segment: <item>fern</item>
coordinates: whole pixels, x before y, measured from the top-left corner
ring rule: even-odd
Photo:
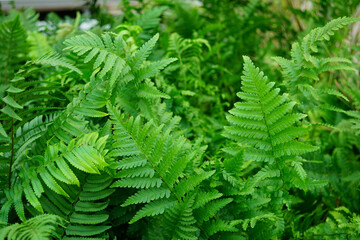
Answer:
[[[98,74],[102,77],[106,75],[112,69],[111,80],[112,82],[116,80],[119,76],[125,64],[122,55],[127,53],[128,55],[125,43],[119,35],[114,41],[110,34],[104,34],[101,38],[89,31],[86,35],[82,35],[74,37],[65,41],[65,43],[69,49],[81,56],[85,54],[86,58],[84,60],[85,63],[90,61],[96,58],[93,66],[94,70],[101,66],[102,66],[102,70]]]
[[[17,171],[21,170],[20,160],[24,159],[25,150],[34,149],[34,153],[41,153],[46,149],[47,143],[50,140],[52,144],[62,141],[69,143],[72,136],[78,137],[83,134],[85,121],[81,117],[86,116],[94,117],[105,116],[107,115],[101,111],[93,110],[105,106],[107,93],[104,88],[104,82],[99,80],[92,80],[79,95],[79,98],[74,99],[61,114],[47,116],[52,111],[59,110],[59,107],[45,106],[47,99],[51,99],[51,95],[47,95],[50,91],[55,91],[56,83],[46,82],[47,87],[42,87],[44,81],[25,82],[24,77],[20,77],[14,80],[14,84],[9,87],[5,99],[6,105],[3,109],[1,117],[6,120],[11,119],[4,127],[5,134],[9,136],[2,150],[5,154],[0,157],[7,162],[9,171],[8,178],[8,187],[12,184],[15,179]],[[24,118],[27,120],[29,113],[33,113],[32,116],[35,117],[30,124],[26,124],[22,127],[23,123],[20,121]],[[36,108],[34,105],[38,99],[43,101]],[[41,118],[48,118],[44,123]],[[24,76],[28,76],[26,70]],[[20,117],[17,112],[21,112]],[[31,68],[32,72],[35,70]],[[34,68],[38,71],[41,70]],[[23,107],[27,110],[22,109]]]
[[[360,19],[343,17],[344,18],[341,18],[335,19],[331,21],[323,27],[313,29],[308,35],[304,37],[301,47],[304,53],[304,56],[305,60],[309,61],[310,60],[311,52],[317,52],[318,50],[316,46],[317,42],[325,40],[329,40],[330,36],[334,35],[334,31],[335,31],[347,25],[355,22],[359,20]]]
[[[97,71],[93,71],[100,77],[109,78],[108,90],[116,92],[112,96],[116,96],[117,100],[125,110],[135,115],[139,112],[138,106],[143,108],[143,111],[151,111],[150,108],[153,107],[153,102],[161,98],[170,98],[156,88],[148,79],[156,75],[161,70],[175,60],[175,58],[164,59],[152,62],[147,62],[146,60],[154,47],[158,39],[158,34],[145,43],[138,50],[132,48],[131,44],[126,42],[122,34],[117,34],[114,39],[111,34],[103,34],[101,38],[92,33],[87,33],[91,36],[81,35],[70,39],[65,42],[70,50],[75,51],[78,55],[85,56],[84,62],[88,62],[95,58],[92,62],[94,69],[103,66]],[[88,40],[80,40],[83,38]],[[137,102],[137,104],[132,103]]]
[[[192,212],[192,206],[194,202],[194,198],[188,197],[185,201],[178,205],[174,208],[170,209],[165,217],[168,222],[169,228],[172,231],[168,234],[170,239],[197,239],[195,233],[196,235],[197,227],[193,226],[196,222]]]
[[[40,14],[36,12],[33,8],[27,8],[29,9],[21,10],[11,9],[9,12],[8,18],[14,18],[19,15],[23,27],[28,33],[33,32],[38,30],[38,28],[36,25],[39,19],[39,16]]]
[[[107,151],[104,149],[106,141],[106,137],[98,138],[98,133],[91,133],[70,142],[67,146],[62,143],[49,146],[46,151],[44,156],[36,156],[29,160],[30,162],[35,160],[40,162],[38,167],[32,167],[25,171],[19,173],[20,178],[17,187],[13,188],[8,194],[9,198],[1,210],[2,221],[6,221],[8,213],[12,205],[21,219],[25,220],[25,210],[34,211],[55,213],[68,221],[64,226],[64,230],[59,239],[71,239],[71,236],[85,237],[99,236],[111,227],[105,224],[110,215],[104,210],[109,203],[108,198],[114,191],[107,188],[112,183],[112,178],[106,174],[96,175],[103,171],[107,164],[104,158]],[[33,210],[23,205],[22,194],[32,206]],[[87,173],[91,173],[86,175],[80,173],[79,171]]]
[[[318,148],[304,143],[296,139],[306,134],[307,130],[303,127],[293,126],[306,115],[291,112],[295,104],[289,100],[287,94],[279,95],[280,89],[274,88],[275,82],[269,82],[266,76],[259,69],[255,67],[250,58],[244,56],[244,72],[242,78],[242,91],[236,95],[244,102],[237,102],[227,118],[232,125],[225,127],[225,136],[242,144],[246,147],[243,154],[244,160],[259,162],[264,165],[254,176],[246,181],[240,193],[244,195],[253,194],[257,191],[257,188],[268,188],[268,185],[264,184],[265,181],[272,181],[272,190],[266,189],[274,194],[278,191],[282,192],[287,191],[294,187],[306,190],[308,184],[311,184],[314,180],[306,178],[306,173],[302,166],[302,162],[305,161],[300,155],[310,152],[316,151]],[[266,213],[261,215],[253,216],[244,222],[245,228],[249,221],[254,228],[256,222],[262,218],[269,219],[274,222],[278,221],[281,217]],[[280,209],[287,200],[282,200],[278,203]]]
[[[24,59],[23,53],[26,52],[27,45],[26,42],[26,33],[21,23],[19,14],[14,19],[0,24],[0,47],[2,50],[0,56],[0,78],[2,84],[7,84],[10,79],[12,79],[15,70],[18,64],[25,60]]]
[[[16,223],[9,226],[5,227],[0,230],[0,239],[18,240],[33,239],[48,239],[51,237],[57,239],[61,239],[59,235],[58,235],[56,231],[58,227],[62,227],[65,222],[62,218],[56,215],[44,214],[32,218],[20,224]]]
[[[135,119],[131,117],[125,122],[125,116],[119,114],[119,112],[109,104],[108,109],[111,115],[112,120],[115,125],[115,136],[116,144],[114,144],[115,149],[111,152],[111,156],[124,157],[126,158],[120,161],[117,168],[123,170],[119,172],[121,179],[114,183],[112,187],[123,187],[143,189],[128,199],[123,205],[136,204],[143,202],[147,203],[134,217],[131,222],[134,222],[144,217],[157,215],[163,213],[165,209],[169,208],[182,198],[187,192],[192,190],[202,181],[211,176],[211,173],[204,173],[195,178],[199,179],[192,183],[183,177],[182,173],[191,159],[185,152],[188,147],[184,138],[172,139],[167,130],[160,139],[161,127],[158,127],[152,130],[151,128],[152,122],[148,123],[141,128],[142,124],[139,116]],[[153,200],[161,204],[160,207],[154,204]],[[180,143],[175,147],[174,142]]]
[[[359,19],[341,16],[355,16],[358,2],[351,0],[344,5],[340,0],[332,0],[332,4],[313,2],[311,9],[304,3],[299,4],[300,10],[293,7],[291,2],[206,0],[200,7],[191,2],[141,1],[134,5],[127,0],[121,4],[124,15],[109,15],[105,9],[90,4],[91,17],[77,13],[75,18],[62,18],[51,12],[43,21],[38,22],[39,15],[33,10],[11,10],[7,13],[0,12],[0,185],[0,239],[210,239],[358,239],[359,180],[360,125],[356,46],[358,33],[356,27],[342,35],[334,33]],[[265,64],[272,54],[282,69],[283,81],[271,64]],[[272,81],[246,57],[240,55],[251,55]],[[97,24],[86,31],[81,30],[87,22],[96,20]],[[320,26],[326,21],[326,26],[310,30],[311,25]],[[242,81],[237,80],[242,71]]]
[[[197,200],[203,203],[194,202],[194,197],[189,197],[199,188],[201,183],[213,175],[214,171],[208,172],[185,172],[191,162],[196,155],[191,154],[190,147],[183,137],[172,135],[169,130],[162,132],[162,126],[156,128],[151,121],[143,125],[140,117],[134,118],[133,117],[127,118],[119,113],[113,106],[108,105],[108,110],[114,125],[114,136],[115,142],[113,145],[114,149],[109,155],[122,159],[116,164],[116,168],[120,170],[117,175],[120,179],[115,182],[111,187],[132,188],[139,189],[125,201],[122,206],[144,204],[142,208],[137,212],[130,222],[133,223],[145,217],[155,216],[165,214],[165,218],[170,221],[167,229],[173,229],[173,231],[166,233],[173,237],[179,238],[194,239],[196,229],[204,225],[216,215],[218,211],[233,200],[230,198],[219,199],[216,203],[215,200],[222,196],[218,194],[206,200],[201,197]],[[198,205],[198,209],[196,213],[192,214],[191,206],[194,204]],[[180,224],[177,229],[176,224]],[[223,231],[220,227],[218,231]]]
[[[3,129],[2,134],[5,138],[2,139],[3,144],[1,159],[7,162],[9,171],[8,174],[8,187],[10,187],[11,183],[13,167],[24,154],[24,152],[33,142],[37,137],[26,133],[33,131],[33,133],[38,132],[39,129],[30,129],[28,124],[26,122],[40,117],[41,116],[53,113],[59,109],[55,104],[48,102],[54,99],[60,99],[54,96],[57,92],[58,84],[54,81],[49,81],[33,80],[33,75],[38,74],[41,69],[33,66],[33,64],[29,63],[24,66],[7,85],[2,100],[3,107],[0,114],[0,119],[4,121],[1,128]],[[24,133],[24,125],[27,125],[27,129]],[[5,184],[1,181],[1,185]],[[34,128],[39,127],[34,125]]]
[[[306,238],[319,239],[357,239],[360,235],[358,227],[359,221],[359,217],[355,214],[351,214],[349,210],[344,207],[340,207],[330,212],[329,216],[327,217],[326,222],[319,225],[311,228],[304,234]]]
[[[306,133],[306,129],[292,126],[298,121],[304,118],[305,114],[291,113],[294,103],[288,100],[287,95],[279,95],[279,88],[273,88],[274,82],[268,82],[267,77],[257,68],[256,68],[248,57],[244,57],[244,71],[242,92],[237,94],[244,102],[236,103],[234,109],[230,110],[230,115],[227,120],[235,126],[226,127],[225,135],[231,139],[233,139],[250,147],[244,154],[244,159],[249,160],[263,162],[267,162],[270,164],[284,164],[285,161],[298,161],[296,156],[319,149],[295,140]]]
[[[303,111],[308,111],[315,103],[315,107],[328,106],[329,104],[324,101],[322,95],[334,95],[342,98],[346,101],[348,101],[347,97],[341,93],[342,89],[337,90],[330,88],[313,88],[313,83],[319,81],[320,73],[339,70],[344,71],[353,71],[355,70],[350,60],[346,58],[329,56],[330,57],[325,57],[317,56],[312,53],[318,53],[318,45],[326,40],[328,41],[335,31],[340,29],[347,25],[357,21],[360,19],[343,17],[331,21],[323,27],[316,28],[311,31],[298,43],[294,43],[292,46],[291,55],[291,60],[285,59],[281,57],[275,57],[273,58],[281,67],[287,89],[292,94],[292,98],[299,103],[302,99],[306,99],[311,104],[307,104],[301,108],[307,107]],[[312,103],[311,98],[315,98],[317,101]]]
[[[84,172],[98,174],[108,165],[104,159],[104,146],[106,138],[98,138],[98,133],[93,133],[76,140],[72,140],[67,146],[62,143],[52,145],[47,148],[44,156],[35,156],[28,160],[30,162],[35,161],[39,163],[39,166],[33,166],[26,170],[21,170],[19,174],[20,178],[17,183],[15,188],[11,189],[8,194],[8,203],[4,204],[1,213],[2,221],[6,221],[11,207],[13,204],[17,213],[22,220],[26,220],[22,198],[23,193],[27,200],[34,208],[40,212],[44,212],[39,200],[44,190],[44,184],[50,189],[56,193],[65,197],[69,197],[69,195],[61,186],[60,182],[70,185],[80,185],[79,180],[69,166],[71,166]]]
[[[76,72],[81,75],[82,75],[82,73],[78,68],[74,66],[65,59],[63,58],[58,54],[52,54],[54,55],[48,54],[44,54],[34,61],[37,64],[55,66],[53,67],[58,66],[66,68]]]
[[[170,63],[175,59],[168,59],[152,63],[148,66],[140,68],[141,64],[147,57],[154,46],[158,38],[158,35],[156,35],[146,43],[137,52],[133,54],[121,35],[117,35],[114,40],[111,35],[107,33],[104,33],[101,38],[89,31],[87,34],[74,37],[65,41],[68,48],[76,53],[80,56],[85,56],[84,63],[94,60],[93,66],[94,70],[101,66],[101,70],[97,73],[100,77],[104,77],[106,74],[110,74],[110,81],[113,85],[120,77],[126,82],[136,79],[140,82],[146,78],[151,77]]]
[[[79,237],[106,237],[106,231],[111,227],[108,222],[109,214],[106,210],[109,203],[109,197],[113,192],[113,190],[106,188],[111,184],[112,178],[106,174],[97,175],[91,174],[86,176],[85,177],[85,181],[79,190],[75,189],[74,193],[77,193],[75,200],[70,200],[67,204],[73,208],[68,212],[64,212],[67,214],[69,223],[66,227],[65,233],[62,235],[67,236],[63,239],[72,239],[74,236]]]
[[[101,79],[91,79],[91,81],[87,84],[84,87],[80,92],[78,97],[74,98],[72,102],[67,105],[65,110],[55,118],[53,120],[45,130],[40,138],[36,140],[37,149],[42,149],[50,138],[53,144],[60,140],[67,143],[71,140],[71,136],[80,136],[85,129],[84,128],[85,121],[82,117],[102,117],[107,115],[106,113],[96,110],[106,105],[108,93],[105,87],[106,82]]]
[[[259,4],[260,1],[258,0],[250,0],[247,4],[247,5],[241,8],[243,14],[242,19],[242,24],[245,24],[246,22],[251,16],[254,12],[256,8]]]
[[[147,39],[151,38],[151,35],[148,34],[159,25],[160,21],[160,17],[167,8],[168,7],[154,7],[156,8],[151,8],[144,11],[141,15],[137,16],[137,17],[134,22],[134,25],[137,25],[141,27],[143,31],[139,36],[140,38]]]
[[[27,41],[29,44],[29,55],[32,59],[36,59],[41,57],[52,50],[49,43],[48,38],[40,33],[36,32],[30,32],[32,33],[28,33],[28,37]]]

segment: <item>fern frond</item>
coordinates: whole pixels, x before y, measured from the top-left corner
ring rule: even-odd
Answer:
[[[257,0],[250,0],[247,4],[247,5],[241,8],[243,15],[241,19],[243,23],[245,23],[253,13],[261,1]]]
[[[18,66],[24,59],[21,54],[25,53],[27,47],[26,40],[27,36],[25,31],[21,23],[19,14],[14,19],[0,24],[0,47],[1,51],[0,56],[0,80],[2,84],[6,84],[13,76],[15,71]]]
[[[159,90],[150,82],[145,82],[145,83],[141,85],[138,91],[137,95],[140,97],[147,99],[160,99],[158,98],[170,99],[170,96],[164,93]]]
[[[114,191],[107,188],[112,182],[112,178],[106,174],[98,175],[89,174],[91,175],[86,176],[82,188],[78,194],[78,199],[71,203],[75,207],[71,209],[72,215],[68,214],[69,218],[69,225],[67,225],[65,231],[67,238],[71,239],[71,237],[102,237],[106,236],[105,231],[110,228],[107,221],[110,215],[105,210],[109,204],[109,197]]]
[[[220,210],[233,201],[233,199],[231,198],[225,198],[221,199],[217,199],[210,202],[203,206],[198,209],[196,209],[194,214],[195,214],[197,221],[201,223],[205,222],[213,218]]]
[[[7,141],[4,143],[4,147],[0,150],[2,153],[0,157],[2,161],[7,161],[10,170],[8,176],[8,187],[12,184],[14,180],[12,173],[17,171],[18,167],[18,162],[33,145],[35,140],[37,140],[51,118],[50,116],[54,116],[54,112],[61,109],[61,102],[56,103],[51,100],[62,100],[54,95],[59,93],[59,83],[53,81],[37,80],[33,80],[33,74],[35,75],[44,68],[39,68],[30,63],[24,65],[5,88],[4,96],[1,100],[3,107],[0,113],[0,118],[3,123],[2,127],[6,135],[8,135]],[[42,121],[44,117],[46,120]]]
[[[219,219],[215,220],[213,220],[208,222],[205,226],[205,232],[201,233],[207,238],[208,238],[215,234],[219,232],[237,232],[238,230],[238,228],[236,228],[236,225],[240,224],[240,222],[239,220],[227,221]]]
[[[39,139],[36,140],[37,150],[44,149],[49,139],[51,139],[51,143],[56,143],[60,140],[66,143],[71,142],[72,136],[77,137],[81,135],[85,131],[84,126],[85,121],[84,121],[83,117],[102,117],[107,116],[107,113],[97,110],[105,106],[105,105],[108,100],[109,93],[106,88],[106,82],[101,79],[96,79],[92,78],[90,82],[86,84],[82,90],[79,93],[78,97],[74,98],[67,106],[65,110],[60,113],[44,131]]]
[[[61,187],[62,183],[70,185],[80,185],[78,178],[72,168],[76,168],[84,172],[98,174],[108,165],[104,159],[106,152],[104,149],[105,145],[106,137],[98,138],[98,133],[86,134],[81,138],[72,140],[67,146],[61,142],[57,144],[48,146],[44,156],[35,156],[28,161],[37,161],[41,164],[37,167],[34,166],[29,169],[24,169],[20,171],[16,189],[11,189],[9,200],[16,208],[20,218],[24,219],[22,196],[24,194],[29,203],[39,212],[43,212],[42,206],[38,200],[44,191],[45,186],[60,195],[65,197],[69,197],[68,193]],[[6,209],[2,208],[1,211],[9,211],[9,206]],[[2,213],[4,217],[8,213]],[[1,220],[6,222],[6,219]]]
[[[192,207],[194,203],[194,197],[186,197],[184,201],[172,208],[167,212],[165,216],[167,229],[169,230],[167,234],[170,239],[187,239],[189,240],[198,239],[196,236],[196,231],[199,229],[195,225],[196,221],[193,215]]]
[[[141,46],[137,52],[130,58],[129,63],[130,67],[134,69],[136,69],[147,59],[155,45],[159,38],[159,34],[158,33],[151,38],[151,39]]]
[[[295,104],[289,100],[286,94],[280,95],[280,89],[274,88],[275,82],[269,82],[267,77],[259,69],[255,67],[250,58],[244,56],[244,70],[242,78],[242,92],[237,94],[243,101],[235,104],[233,109],[229,111],[231,115],[227,116],[228,120],[232,125],[225,127],[224,137],[225,136],[245,146],[242,157],[246,161],[263,163],[263,165],[257,173],[246,180],[238,194],[249,196],[249,198],[255,200],[257,194],[261,193],[272,194],[276,195],[280,192],[296,188],[307,189],[307,176],[305,171],[302,166],[302,160],[299,156],[306,153],[315,151],[319,148],[301,142],[299,138],[307,133],[308,129],[294,125],[307,116],[303,114],[291,113]],[[266,213],[254,213],[244,220],[243,225],[245,230],[249,223],[253,229],[258,221],[268,224],[271,222],[284,222],[281,212],[282,204],[287,201],[284,199],[272,204],[275,205]],[[283,224],[279,224],[274,229],[274,236],[280,234],[284,228]],[[280,214],[274,214],[273,211],[274,211]],[[289,173],[289,170],[294,172]]]
[[[117,109],[108,104],[108,108],[114,127],[114,136],[115,142],[113,145],[114,149],[110,154],[115,157],[120,157],[118,161],[118,169],[123,169],[117,175],[121,178],[111,186],[115,187],[142,188],[127,199],[123,205],[125,206],[142,203],[146,203],[142,209],[141,208],[130,222],[132,223],[137,221],[144,217],[162,214],[169,209],[176,208],[183,197],[194,190],[202,182],[210,177],[215,172],[194,173],[186,178],[184,171],[188,165],[195,156],[187,152],[191,149],[184,138],[171,135],[169,131],[162,132],[162,126],[156,128],[151,121],[143,125],[141,117],[133,118],[134,117],[127,118],[123,115],[119,114]],[[151,174],[145,173],[152,169]]]
[[[323,27],[319,27],[314,29],[309,33],[300,41],[292,45],[291,56],[290,60],[279,57],[272,58],[281,66],[284,79],[284,85],[286,86],[292,97],[296,102],[300,102],[302,98],[308,99],[308,103],[301,107],[305,112],[312,108],[311,104],[322,107],[323,103],[322,95],[332,95],[343,98],[347,101],[347,97],[340,93],[335,89],[323,90],[323,86],[316,88],[314,86],[314,81],[319,82],[321,74],[332,71],[355,71],[352,61],[348,59],[340,57],[328,57],[316,56],[312,54],[318,52],[318,44],[325,40],[329,40],[330,36],[334,35],[335,31],[340,29],[349,24],[359,21],[360,19],[356,18],[345,17],[341,18],[338,18],[331,21]],[[318,101],[312,101],[312,99],[316,99]]]
[[[245,159],[272,163],[281,159],[281,157],[286,155],[293,156],[316,150],[317,148],[296,141],[297,137],[304,135],[304,129],[292,126],[306,115],[291,113],[290,112],[294,104],[289,101],[286,95],[279,95],[279,89],[273,89],[274,83],[268,81],[266,76],[256,68],[248,57],[244,57],[244,75],[242,79],[243,86],[242,87],[243,93],[238,94],[240,98],[244,99],[244,102],[236,103],[234,109],[230,110],[232,116],[228,116],[228,121],[234,125],[230,127],[225,127],[225,136],[250,146],[250,151],[245,151],[244,156]],[[287,134],[291,131],[292,135]]]
[[[159,25],[160,19],[161,14],[168,8],[164,6],[160,7],[156,7],[148,9],[147,9],[140,15],[137,18],[134,22],[134,24],[139,26],[144,30],[142,31],[148,32],[152,29],[153,29]]]
[[[74,52],[79,56],[85,56],[84,62],[86,63],[93,60],[93,68],[94,70],[101,66],[101,69],[98,73],[100,77],[104,77],[108,72],[110,75],[110,81],[115,82],[121,74],[122,71],[125,66],[125,60],[124,60],[126,52],[125,53],[126,44],[119,34],[115,39],[109,33],[105,33],[100,37],[95,34],[96,33],[88,32],[82,35],[76,36],[66,40],[64,43],[68,49]]]
[[[39,57],[41,58],[34,60],[35,64],[48,65],[56,67],[57,66],[63,67],[71,70],[76,72],[81,75],[83,74],[79,69],[67,61],[68,60],[64,58],[59,54],[52,54],[48,53],[46,54]]]
[[[325,222],[311,228],[305,232],[304,236],[314,239],[355,239],[360,237],[360,232],[358,226],[360,219],[358,215],[349,211],[346,207],[340,207],[331,211]]]
[[[21,224],[17,223],[11,225],[3,228],[0,231],[0,239],[16,240],[37,239],[51,239],[49,238],[61,239],[61,237],[57,234],[57,230],[64,226],[65,220],[57,215],[46,214],[42,214],[27,220]]]
[[[34,60],[39,58],[52,51],[52,49],[50,46],[47,36],[35,31],[33,32],[28,32],[28,36],[27,41],[29,45],[29,56]]]
[[[21,22],[24,28],[28,33],[31,32],[39,30],[36,24],[39,18],[40,14],[36,12],[33,8],[27,8],[27,9],[23,11],[24,10],[11,9],[9,12],[9,18],[12,19],[19,15],[20,17]]]
[[[334,19],[328,23],[323,27],[316,28],[314,29],[308,34],[304,37],[302,44],[302,49],[304,53],[304,56],[307,61],[310,59],[311,54],[312,50],[313,52],[317,52],[318,50],[316,44],[317,42],[330,39],[330,36],[334,35],[334,31],[335,31],[342,28],[347,25],[348,25],[360,20],[356,18],[344,17],[340,18]]]
[[[169,45],[168,50],[170,54],[171,55],[180,59],[184,59],[185,63],[187,61],[191,61],[191,58],[197,58],[201,57],[202,47],[204,45],[209,49],[211,48],[210,45],[207,40],[199,38],[197,39],[185,39],[181,37],[178,33],[172,33],[169,39]]]
[[[149,64],[144,66],[140,68],[135,71],[134,72],[135,79],[139,82],[140,82],[155,75],[161,70],[163,69],[171,63],[177,60],[176,58],[169,58],[167,59],[161,60],[149,63]]]

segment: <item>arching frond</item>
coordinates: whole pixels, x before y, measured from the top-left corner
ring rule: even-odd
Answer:
[[[326,72],[343,71],[354,71],[356,70],[351,60],[341,57],[333,57],[329,51],[327,56],[319,56],[314,54],[318,52],[318,45],[321,43],[326,47],[322,41],[328,41],[335,32],[349,24],[359,21],[358,18],[343,17],[341,18],[334,19],[322,27],[315,28],[300,41],[293,44],[291,52],[291,59],[287,59],[280,57],[274,57],[273,59],[281,66],[284,79],[284,84],[295,101],[299,103],[303,99],[307,99],[307,103],[302,106],[300,106],[304,112],[309,111],[314,108],[321,108],[327,105],[322,98],[323,95],[332,96],[330,95],[341,97],[348,101],[347,97],[345,97],[336,90],[331,88],[325,91],[324,86],[318,87],[314,87],[315,83],[319,82],[321,74]],[[340,87],[338,85],[333,87]],[[341,87],[339,90],[342,91]]]

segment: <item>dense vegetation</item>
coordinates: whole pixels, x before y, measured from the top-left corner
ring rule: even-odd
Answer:
[[[0,187],[0,239],[274,239],[360,239],[360,132],[359,23],[360,0],[328,0],[316,1],[204,0],[199,4],[183,1],[144,1],[133,4],[126,0],[119,4],[122,14],[115,17],[89,0],[90,14],[77,13],[76,18],[62,18],[51,12],[42,22],[34,9],[14,10],[0,15]]]

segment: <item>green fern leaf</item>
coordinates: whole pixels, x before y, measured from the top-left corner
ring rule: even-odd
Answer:
[[[313,29],[309,34],[305,36],[301,46],[303,51],[304,51],[304,56],[306,60],[309,60],[311,51],[317,52],[316,42],[317,44],[317,42],[325,40],[329,40],[330,36],[335,34],[333,32],[349,24],[350,24],[360,20],[356,18],[352,18],[345,17],[341,18],[334,19],[328,23],[323,27]]]
[[[188,164],[196,155],[186,152],[191,149],[184,137],[174,136],[168,131],[162,132],[162,126],[156,128],[151,121],[143,125],[141,117],[133,118],[134,117],[127,118],[119,113],[112,105],[108,104],[108,111],[114,126],[114,136],[115,142],[113,145],[114,149],[109,155],[119,158],[119,162],[115,165],[120,170],[117,175],[120,179],[113,183],[112,187],[134,188],[141,189],[127,199],[123,206],[145,203],[144,207],[136,213],[131,222],[132,223],[137,221],[144,217],[152,216],[162,214],[168,209],[172,209],[184,195],[190,193],[205,180],[214,174],[214,170],[210,172],[194,173],[185,178],[184,170]]]
[[[286,97],[279,95],[279,90],[273,89],[274,83],[268,81],[266,76],[255,67],[248,57],[244,57],[244,68],[243,85],[242,89],[244,93],[238,96],[243,97],[246,102],[236,103],[234,109],[229,112],[234,116],[229,116],[229,121],[235,126],[229,127],[225,127],[225,136],[245,144],[251,148],[244,153],[245,159],[252,159],[271,163],[274,161],[278,162],[282,156],[294,156],[317,150],[317,148],[296,141],[295,138],[304,134],[303,129],[291,126],[296,122],[305,117],[303,114],[291,114],[290,112],[294,104],[288,101]],[[294,136],[287,139],[281,136],[281,141],[279,139],[272,141],[276,136],[289,131],[290,126]],[[252,119],[251,123],[246,119]]]
[[[130,220],[130,224],[135,222],[141,219],[142,218],[149,216],[154,216],[156,215],[163,214],[165,210],[174,206],[176,202],[176,201],[167,200],[161,199],[163,200],[157,200],[150,203],[146,205],[136,213],[136,215]]]
[[[60,236],[56,233],[55,229],[58,227],[62,227],[65,222],[65,220],[55,215],[47,214],[43,214],[32,218],[20,224],[18,223],[5,227],[0,230],[0,239],[16,240],[37,239],[48,239],[52,238],[56,239],[60,239]]]
[[[140,82],[148,78],[155,76],[159,71],[163,69],[171,63],[177,60],[176,58],[170,58],[166,59],[153,62],[140,68],[134,72],[135,78],[136,78],[138,82]]]
[[[160,15],[168,8],[163,6],[161,7],[156,7],[147,9],[139,16],[137,18],[134,23],[136,25],[140,26],[144,31],[148,31],[154,28],[159,25],[160,19]]]
[[[238,230],[235,226],[239,224],[240,222],[239,220],[227,221],[223,221],[225,220],[217,219],[219,220],[214,220],[210,221],[206,224],[205,225],[206,232],[202,234],[206,235],[206,237],[209,237],[221,231],[224,232],[237,232]]]
[[[149,83],[145,82],[145,83],[141,85],[137,93],[138,96],[143,98],[150,99],[154,99],[161,98],[170,99],[170,96],[160,91],[155,87]]]
[[[123,44],[125,44],[120,35],[113,39],[108,33],[104,33],[101,38],[95,34],[91,32],[87,32],[86,34],[81,35],[68,39],[64,43],[68,49],[74,52],[80,56],[86,56],[84,61],[85,63],[94,60],[93,68],[94,70],[101,66],[103,66],[101,70],[98,74],[103,78],[111,69],[112,71],[110,82],[115,82],[120,75],[125,65]]]
[[[219,210],[220,210],[233,201],[233,199],[231,198],[222,198],[224,199],[219,199],[212,201],[208,203],[204,206],[196,210],[194,214],[196,215],[196,219],[201,223],[205,221],[207,221],[215,216]]]
[[[199,230],[195,225],[196,221],[193,215],[192,205],[194,204],[194,197],[187,197],[186,199],[175,207],[169,210],[165,216],[167,229],[169,230],[167,234],[170,239],[187,239],[189,240],[198,239],[195,232]]]
[[[36,64],[45,65],[55,66],[53,67],[59,66],[76,72],[81,75],[83,74],[80,70],[69,62],[68,61],[68,60],[64,58],[59,54],[55,54],[51,55],[50,54],[46,54],[37,59],[33,62]]]
[[[145,189],[140,191],[128,198],[122,206],[127,206],[133,204],[145,203],[149,203],[151,201],[166,197],[169,198],[170,196],[170,190],[162,187],[158,188],[150,189]]]
[[[136,69],[145,61],[150,54],[155,45],[159,38],[159,34],[158,33],[151,38],[151,39],[141,46],[137,52],[129,59],[129,64],[131,68]]]
[[[70,236],[71,236],[89,237],[95,235],[100,234],[111,228],[111,226],[93,226],[73,225],[69,225],[66,230],[66,234]]]
[[[27,45],[26,42],[26,33],[21,23],[19,14],[14,19],[0,24],[0,47],[1,51],[0,56],[0,78],[1,84],[6,84],[10,78],[12,79],[15,70],[23,59],[23,57],[20,57],[22,53],[26,52]]]

